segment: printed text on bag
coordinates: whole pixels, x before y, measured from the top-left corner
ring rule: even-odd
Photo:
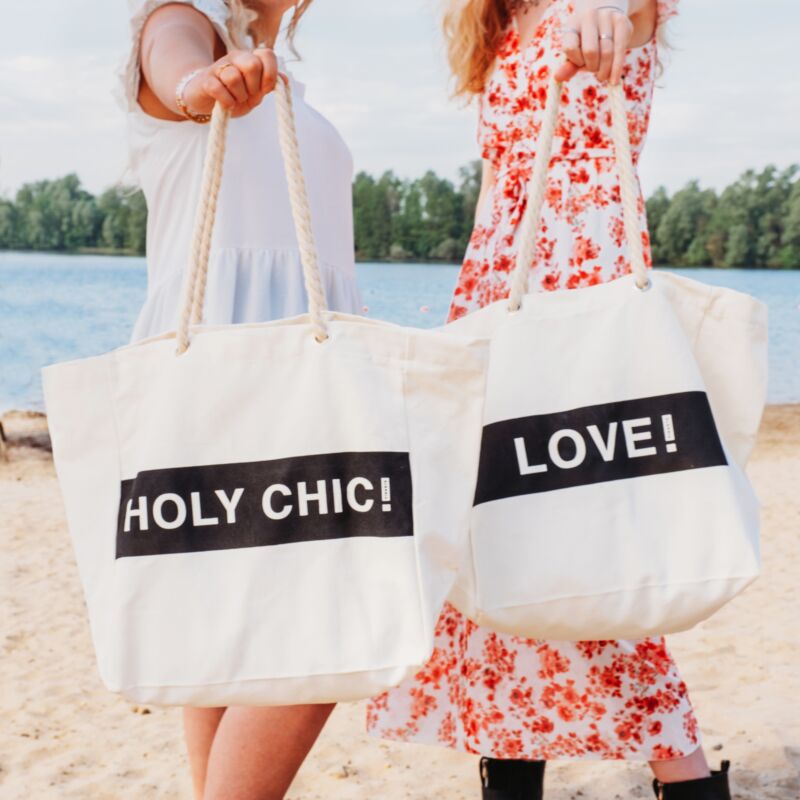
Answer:
[[[726,459],[706,394],[702,392],[688,392],[599,405],[493,423],[484,428],[475,505],[506,498],[611,481],[727,465]]]
[[[146,471],[122,483],[117,536],[117,558],[233,549],[357,537],[392,537],[413,535],[411,478],[408,453],[375,452],[316,455],[253,463],[215,465]]]

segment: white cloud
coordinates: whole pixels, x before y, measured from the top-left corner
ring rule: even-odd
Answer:
[[[671,36],[677,46],[656,95],[651,131],[641,169],[646,190],[663,183],[673,190],[695,176],[706,185],[721,187],[747,168],[774,162],[782,166],[799,159],[800,119],[797,100],[800,84],[794,70],[794,37],[800,22],[800,7],[795,0],[771,0],[768,13],[757,12],[751,0],[685,0]],[[403,176],[415,176],[430,168],[455,179],[458,167],[477,156],[474,112],[447,101],[447,77],[438,26],[439,3],[434,0],[404,0],[395,4],[370,0],[339,0],[317,4],[304,22],[299,41],[304,60],[290,69],[308,85],[309,100],[338,125],[353,150],[357,168],[377,173],[390,169]],[[110,94],[114,69],[127,44],[126,3],[103,0],[38,0],[6,8],[0,35],[0,191],[13,191],[23,182],[77,171],[90,190],[97,191],[119,179],[125,166],[124,120]]]

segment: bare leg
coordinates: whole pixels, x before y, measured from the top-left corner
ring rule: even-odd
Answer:
[[[333,709],[334,705],[307,705],[267,708],[230,707],[226,710],[218,726],[209,756],[204,800],[282,800],[307,754],[313,745]]]
[[[711,773],[701,746],[692,754],[683,758],[649,762],[655,777],[661,782],[667,784],[710,777]]]
[[[203,797],[209,756],[218,725],[226,708],[196,708],[186,707],[183,714],[184,722],[184,729],[188,755],[190,763],[195,799],[199,800]]]

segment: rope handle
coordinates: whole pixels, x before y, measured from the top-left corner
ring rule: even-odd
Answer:
[[[520,243],[517,255],[517,265],[512,275],[509,299],[509,311],[517,311],[521,308],[523,296],[528,292],[529,275],[537,244],[538,229],[547,189],[548,170],[561,101],[562,85],[553,78],[550,83],[531,177],[528,188],[528,200],[519,231]],[[624,93],[621,85],[609,86],[609,96],[612,114],[612,136],[620,185],[625,234],[628,245],[632,268],[638,289],[646,290],[650,287],[638,214],[638,188],[634,170]]]
[[[211,245],[223,172],[227,131],[231,114],[217,103],[212,113],[206,149],[200,195],[193,228],[189,267],[185,283],[177,333],[177,354],[183,354],[190,348],[190,326],[201,324],[206,292]],[[280,75],[274,91],[276,100],[279,139],[286,174],[289,197],[300,253],[305,285],[309,301],[309,315],[316,340],[323,343],[328,337],[324,314],[327,308],[311,222],[311,214],[297,136],[291,89],[287,79]]]

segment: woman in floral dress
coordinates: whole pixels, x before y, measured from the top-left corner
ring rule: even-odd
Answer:
[[[612,141],[607,81],[624,84],[634,157],[642,153],[658,64],[658,29],[678,10],[676,0],[537,0],[456,0],[445,23],[458,94],[480,97],[479,143],[484,161],[483,185],[475,225],[451,307],[452,320],[507,296],[519,244],[517,239],[551,74],[565,81],[535,259],[530,272],[531,290],[551,291],[584,287],[615,279],[630,272]],[[437,626],[435,654],[414,679],[371,701],[367,726],[374,735],[396,740],[443,745],[480,755],[485,798],[541,798],[544,764],[549,759],[631,759],[651,762],[657,793],[666,798],[729,799],[726,771],[711,774],[701,748],[697,723],[687,691],[662,638],[633,641],[561,642],[521,639],[476,626],[448,604]],[[646,230],[643,200],[640,204],[641,230]]]

